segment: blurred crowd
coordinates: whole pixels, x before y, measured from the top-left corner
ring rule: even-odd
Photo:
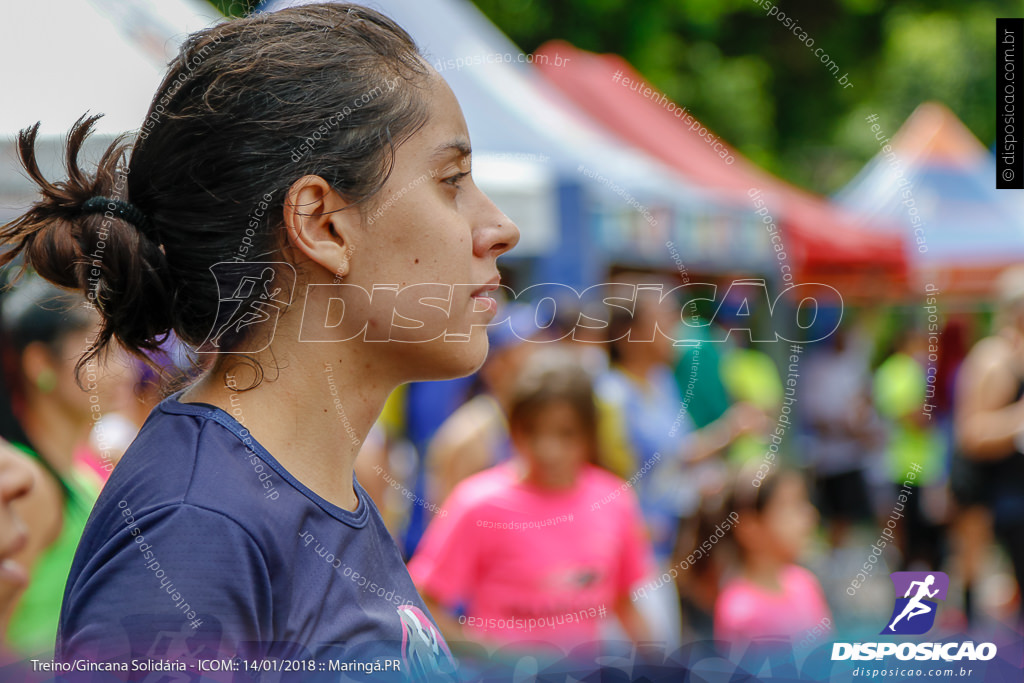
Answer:
[[[461,404],[418,450],[405,433],[402,396],[397,393],[363,446],[356,472],[407,553],[409,570],[448,641],[531,648],[547,642],[564,650],[607,639],[658,640],[673,646],[707,637],[738,643],[767,637],[811,645],[837,628],[879,628],[892,606],[890,571],[943,570],[952,579],[941,626],[957,630],[996,622],[1019,629],[1024,568],[1024,270],[1004,273],[994,315],[951,314],[933,331],[919,310],[845,310],[834,333],[814,343],[755,342],[726,315],[710,316],[673,297],[639,299],[633,312],[613,307],[594,329],[575,327],[577,309],[542,320],[533,306],[510,303],[504,314],[511,322],[489,330],[491,352]],[[0,610],[6,651],[28,657],[52,651],[64,585],[93,501],[150,410],[169,390],[200,370],[193,355],[169,338],[152,366],[128,357],[82,358],[98,331],[99,316],[77,298],[28,275],[0,296],[0,362]],[[657,274],[625,273],[615,279],[637,285],[672,284]],[[416,517],[427,517],[422,538],[406,533]],[[701,329],[705,341],[672,343]],[[682,326],[688,335],[646,334]]]

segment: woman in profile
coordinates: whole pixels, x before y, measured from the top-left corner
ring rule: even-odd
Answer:
[[[202,376],[159,404],[111,476],[89,520],[66,587],[57,644],[57,658],[125,662],[133,659],[181,662],[227,658],[341,661],[415,677],[453,670],[448,648],[414,587],[377,510],[353,475],[354,458],[390,392],[401,383],[468,375],[483,362],[498,280],[496,258],[516,244],[519,231],[472,182],[468,131],[456,98],[400,26],[375,11],[351,4],[310,5],[230,21],[190,36],[173,62],[134,144],[116,141],[89,173],[76,160],[95,119],[82,118],[67,137],[67,179],[53,184],[41,175],[33,154],[38,125],[20,134],[20,158],[42,194],[30,211],[0,231],[1,266],[20,254],[39,274],[58,285],[83,291],[102,314],[102,330],[82,362],[116,343],[143,357],[171,333],[209,357]],[[447,317],[424,314],[419,298],[448,298]],[[416,297],[394,293],[414,285]]]

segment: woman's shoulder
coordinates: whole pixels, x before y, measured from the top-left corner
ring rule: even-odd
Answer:
[[[783,569],[783,582],[786,588],[786,592],[791,594],[822,593],[821,585],[815,574],[805,567],[795,564],[791,564]]]
[[[493,504],[499,504],[502,498],[517,491],[517,475],[512,462],[503,462],[469,476],[457,484],[444,504],[445,508],[455,507],[465,511],[478,511]]]
[[[179,403],[170,397],[156,407],[114,470],[104,488],[100,502],[108,507],[121,503],[137,510],[152,511],[184,505],[219,513],[233,519],[251,518],[252,507],[260,508],[266,501],[268,474],[259,475],[269,469],[258,460],[252,447],[245,444],[243,439],[220,419],[212,406]]]
[[[581,488],[586,490],[589,496],[604,496],[619,490],[624,494],[634,495],[628,490],[632,487],[620,476],[602,467],[587,463],[580,471],[579,478]]]
[[[135,490],[137,496],[168,502],[185,497],[193,478],[196,464],[205,449],[218,446],[203,436],[211,425],[208,416],[168,410],[166,400],[153,409],[138,434],[114,469],[105,487],[110,490],[128,486]]]

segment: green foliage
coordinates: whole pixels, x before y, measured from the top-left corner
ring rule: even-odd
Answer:
[[[244,16],[254,10],[259,4],[259,0],[207,0],[226,16]]]

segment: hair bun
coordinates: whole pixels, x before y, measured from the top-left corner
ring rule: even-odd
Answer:
[[[0,245],[11,247],[0,255],[0,266],[7,265],[20,256],[43,278],[61,287],[81,291],[103,316],[103,326],[88,354],[79,362],[79,368],[114,338],[136,354],[155,349],[171,325],[168,312],[173,296],[172,285],[166,281],[166,258],[157,241],[151,238],[155,228],[143,212],[127,200],[126,137],[120,135],[106,149],[92,174],[82,169],[79,160],[81,150],[100,116],[84,116],[75,123],[67,137],[65,155],[67,179],[53,183],[42,175],[36,156],[39,123],[21,131],[18,137],[18,156],[28,176],[38,186],[39,198],[25,214],[0,229]]]

